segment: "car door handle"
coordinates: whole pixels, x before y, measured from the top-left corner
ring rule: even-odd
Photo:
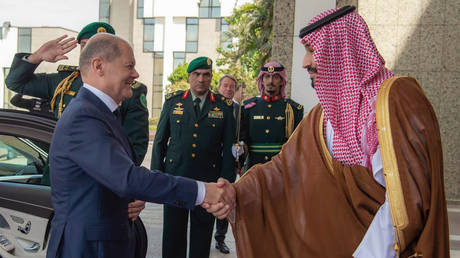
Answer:
[[[23,247],[23,249],[27,252],[37,252],[39,250],[40,246],[41,245],[37,243],[33,243],[30,247]]]

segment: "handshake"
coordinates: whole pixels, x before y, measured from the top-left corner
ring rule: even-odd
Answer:
[[[216,218],[223,219],[229,217],[233,217],[234,210],[236,206],[236,194],[235,190],[233,186],[230,182],[223,178],[219,178],[217,183],[205,183],[206,193],[203,203],[201,205],[208,213],[212,213]]]

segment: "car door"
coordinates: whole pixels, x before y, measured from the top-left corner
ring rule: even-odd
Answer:
[[[46,246],[49,236],[49,228],[53,213],[49,186],[40,185],[41,178],[45,167],[50,143],[56,121],[51,118],[40,116],[26,112],[0,109],[0,257],[8,258],[13,257],[46,257]]]

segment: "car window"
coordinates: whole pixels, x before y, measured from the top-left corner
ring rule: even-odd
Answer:
[[[11,181],[36,184],[39,184],[41,180],[48,156],[49,145],[26,138],[7,135],[0,135],[0,181]]]

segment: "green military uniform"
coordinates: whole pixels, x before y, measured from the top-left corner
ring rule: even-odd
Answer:
[[[231,153],[231,147],[235,136],[234,128],[233,103],[231,99],[227,99],[218,94],[208,92],[199,118],[195,114],[191,91],[179,91],[167,98],[164,104],[157,129],[154,142],[151,162],[151,169],[157,169],[173,175],[187,177],[206,182],[215,182],[219,177],[223,177],[230,181],[234,180],[235,176],[234,169],[234,159]],[[163,257],[185,257],[187,238],[188,210],[171,207],[164,205]],[[208,255],[214,222],[214,217],[198,206],[190,212],[191,222],[190,249],[190,257],[205,257],[206,255],[199,251],[207,248]]]
[[[264,163],[268,161],[281,150],[281,146],[285,143],[292,132],[303,118],[303,106],[288,98],[284,99],[280,96],[271,97],[264,95],[260,97],[255,97],[244,101],[241,116],[241,132],[240,130],[241,139],[248,147],[248,154],[245,166],[246,170],[258,163]]]
[[[82,80],[77,67],[71,66],[59,65],[57,73],[46,74],[42,73],[35,74],[34,72],[38,65],[30,63],[23,59],[30,54],[18,53],[14,57],[9,74],[6,79],[6,84],[9,89],[18,93],[44,99],[51,101],[53,110],[58,119],[61,105],[61,113],[83,85]],[[137,166],[141,164],[146,153],[148,145],[148,112],[145,97],[147,90],[146,86],[138,82],[133,85],[133,97],[122,102],[120,111],[122,112],[123,126],[128,136],[135,153],[135,158],[134,162]],[[53,97],[58,86],[64,79],[71,80],[69,87],[63,94],[57,94],[53,101]],[[48,183],[45,178],[43,183]]]

